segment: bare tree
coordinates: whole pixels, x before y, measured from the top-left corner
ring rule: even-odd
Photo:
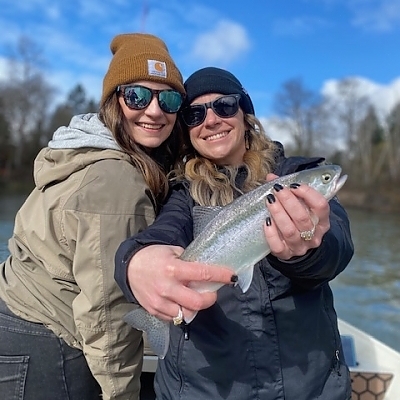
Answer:
[[[369,101],[367,97],[361,94],[359,81],[355,78],[346,78],[338,82],[336,95],[330,98],[329,107],[332,118],[336,123],[337,135],[345,137],[346,146],[350,151],[357,146],[357,128],[360,122],[366,115],[369,105]]]
[[[26,37],[21,37],[9,57],[9,68],[7,80],[2,83],[0,90],[0,97],[4,99],[4,116],[9,125],[16,148],[13,161],[14,167],[18,169],[22,165],[24,150],[32,132],[37,131],[37,127],[43,125],[54,92],[52,87],[46,81],[42,71],[43,63],[40,50],[32,40]]]
[[[366,186],[370,185],[378,176],[382,169],[383,163],[383,158],[379,156],[382,153],[380,144],[383,142],[383,130],[380,124],[374,108],[371,104],[364,119],[360,121],[360,122],[356,129],[356,137],[357,145],[355,148],[355,158],[356,164],[359,164],[360,179],[364,184]]]
[[[284,118],[279,120],[278,127],[288,132],[294,144],[294,152],[308,156],[314,155],[323,147],[322,143],[325,137],[324,131],[326,128],[326,122],[324,108],[322,100],[317,94],[305,88],[301,78],[296,78],[285,82],[282,87],[281,91],[276,94],[274,102],[274,107],[279,116]]]
[[[8,177],[10,172],[10,160],[12,157],[13,150],[9,125],[4,116],[3,109],[3,102],[0,98],[0,179],[3,177]]]
[[[394,107],[389,114],[386,120],[385,129],[385,135],[387,147],[387,155],[388,171],[389,175],[393,181],[398,181],[400,177],[400,101]]]

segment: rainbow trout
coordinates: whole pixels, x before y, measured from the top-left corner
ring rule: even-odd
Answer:
[[[266,206],[266,198],[268,194],[272,193],[274,184],[279,183],[283,186],[288,186],[293,183],[307,184],[319,192],[329,201],[345,183],[347,175],[341,176],[341,167],[337,165],[325,165],[283,176],[266,183],[236,199],[225,207],[194,207],[193,212],[194,239],[180,256],[181,260],[202,262],[208,264],[228,266],[233,270],[238,277],[238,284],[244,293],[248,290],[252,280],[254,265],[266,256],[270,251],[264,232],[264,225],[269,212]],[[133,327],[145,332],[150,346],[156,355],[160,358],[164,358],[168,350],[170,322],[161,320],[150,314],[143,307],[139,307],[125,315],[124,320]],[[210,282],[191,282],[188,286],[199,292],[217,291],[223,284]],[[185,322],[189,323],[195,318],[195,314],[189,318],[185,315]]]

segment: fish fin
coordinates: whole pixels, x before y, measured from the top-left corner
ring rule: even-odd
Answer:
[[[169,323],[165,321],[161,320],[150,314],[143,308],[140,307],[129,312],[124,316],[123,320],[131,326],[136,329],[146,333],[148,342],[151,348],[160,359],[163,359],[167,353],[169,346],[170,335],[169,334]]]
[[[193,221],[193,235],[195,239],[204,228],[212,219],[216,217],[223,208],[218,206],[212,207],[194,206],[192,211]]]
[[[245,267],[244,267],[241,272],[238,273],[238,281],[237,283],[241,289],[243,293],[246,293],[250,286],[252,281],[254,269],[254,265],[250,265]]]

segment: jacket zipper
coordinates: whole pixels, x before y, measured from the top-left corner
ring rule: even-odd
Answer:
[[[179,392],[181,393],[183,389],[184,381],[180,367],[182,365],[182,361],[184,344],[185,341],[189,340],[189,338],[190,324],[186,324],[184,321],[180,326],[180,328],[182,331],[182,335],[179,341],[179,345],[177,357],[178,361],[179,371],[178,375],[179,377],[179,381],[180,387]]]

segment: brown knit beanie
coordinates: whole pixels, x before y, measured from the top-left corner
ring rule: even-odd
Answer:
[[[162,40],[155,36],[148,34],[135,33],[133,34],[122,34],[115,36],[111,43],[110,47],[113,57],[103,81],[103,90],[100,105],[103,105],[106,100],[113,91],[120,85],[131,83],[141,80],[147,80],[166,84],[182,93],[185,93],[182,76],[175,64],[169,53],[166,45]]]

